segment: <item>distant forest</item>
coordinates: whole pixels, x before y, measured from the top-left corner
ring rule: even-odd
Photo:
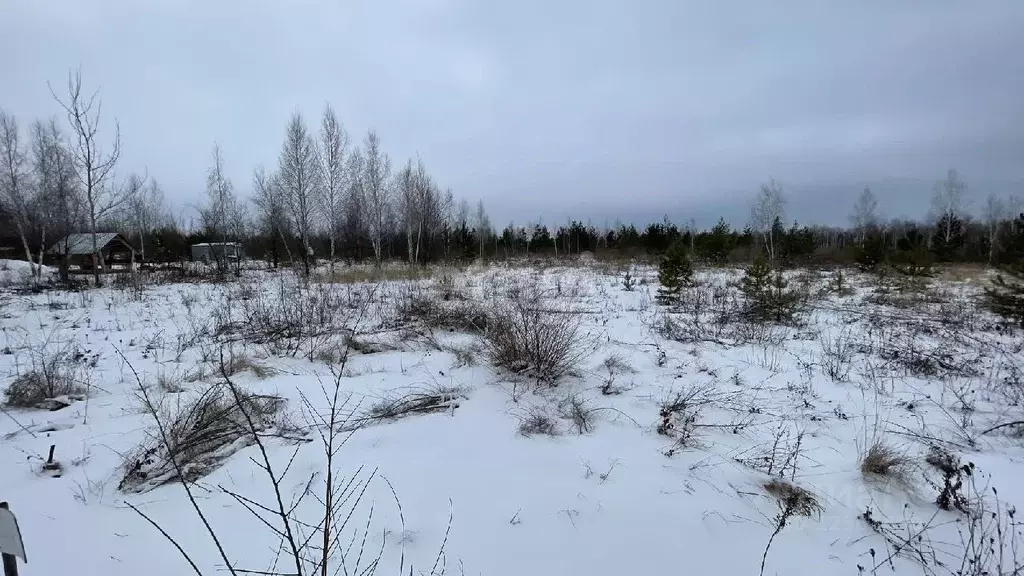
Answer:
[[[74,232],[119,232],[130,239],[144,262],[175,262],[190,259],[190,245],[202,242],[241,242],[249,256],[280,265],[301,262],[307,272],[316,260],[352,262],[398,260],[419,264],[487,259],[561,257],[590,253],[598,257],[642,258],[663,253],[674,245],[686,250],[691,259],[710,264],[746,262],[763,252],[774,262],[790,265],[840,263],[873,266],[883,263],[975,262],[996,265],[1018,262],[1024,248],[1024,218],[1020,199],[988,196],[978,217],[969,214],[970,188],[954,169],[936,183],[928,221],[885,220],[870,189],[850,200],[850,226],[841,228],[808,225],[786,220],[786,195],[780,183],[769,180],[754,196],[747,225],[737,230],[723,219],[707,230],[663,220],[638,226],[630,223],[601,228],[574,220],[552,227],[541,224],[493,226],[482,201],[473,206],[439,187],[420,158],[394,166],[373,129],[359,142],[352,141],[329,104],[313,129],[298,111],[287,123],[279,157],[272,168],[254,167],[250,193],[242,197],[225,173],[222,151],[215,143],[206,177],[206,197],[190,219],[172,215],[158,181],[146,175],[117,172],[122,143],[117,123],[102,118],[98,95],[83,91],[80,74],[70,74],[66,94],[53,94],[66,118],[36,120],[24,128],[11,113],[0,112],[0,256],[40,261],[43,249]]]

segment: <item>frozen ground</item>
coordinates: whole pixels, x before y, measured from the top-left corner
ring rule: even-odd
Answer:
[[[621,272],[582,268],[501,268],[437,271],[432,279],[348,284],[317,283],[300,290],[290,275],[259,272],[230,283],[151,284],[73,293],[0,293],[0,390],[32,371],[54,373],[81,387],[49,406],[71,404],[57,411],[8,407],[0,415],[0,499],[9,501],[19,520],[29,558],[21,574],[179,575],[194,572],[171,543],[131,506],[145,514],[177,541],[205,575],[228,570],[179,482],[140,448],[158,446],[160,437],[147,403],[168,420],[217,382],[222,352],[237,387],[284,398],[283,416],[266,425],[260,440],[280,480],[280,493],[299,533],[316,535],[327,468],[320,432],[310,413],[324,414],[336,382],[351,415],[333,465],[334,482],[357,494],[343,502],[345,522],[330,569],[351,574],[376,566],[377,574],[438,573],[498,576],[530,574],[762,574],[792,575],[851,574],[1014,574],[1021,564],[1009,546],[1022,539],[1007,510],[1024,499],[1024,442],[1017,427],[989,428],[1022,419],[1021,340],[976,306],[977,282],[933,279],[925,288],[879,290],[870,277],[848,274],[853,293],[828,292],[833,273],[801,273],[812,300],[793,326],[752,326],[729,318],[743,304],[730,284],[739,271],[708,271],[672,310],[655,302],[656,276],[652,269],[634,269],[635,286],[626,290]],[[296,573],[270,514],[267,526],[246,509],[278,506],[259,447],[242,439],[221,447],[217,461],[198,465],[190,490],[235,569],[274,573]],[[572,345],[580,347],[580,365],[553,386],[492,366],[480,335],[459,319],[506,302],[518,292],[541,295],[530,303],[548,317],[581,324]],[[326,333],[285,333],[263,321],[302,301]],[[433,394],[442,407],[388,418],[374,416],[412,394]],[[864,474],[861,458],[875,443],[892,449],[898,462],[886,474]],[[944,477],[934,464],[943,453],[975,466],[951,471],[951,511],[936,506]],[[813,496],[810,513],[779,516],[788,499],[779,486],[793,485]],[[554,425],[554,434],[524,434],[524,425]],[[345,341],[356,350],[335,379]],[[52,444],[59,467],[43,465]]]

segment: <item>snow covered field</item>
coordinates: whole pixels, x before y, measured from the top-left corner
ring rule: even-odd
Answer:
[[[1011,507],[1024,502],[1024,443],[1020,427],[997,425],[1024,419],[1021,339],[976,305],[980,282],[931,279],[926,287],[892,284],[882,291],[873,277],[846,272],[849,290],[835,285],[835,272],[794,272],[791,285],[804,284],[810,300],[792,325],[752,324],[735,317],[743,302],[733,284],[743,271],[704,271],[675,307],[656,303],[656,271],[635,267],[628,290],[621,273],[594,266],[553,268],[504,267],[436,270],[428,280],[299,285],[292,274],[255,271],[229,283],[148,284],[71,293],[0,292],[0,389],[33,383],[32,373],[60,389],[43,403],[57,411],[7,406],[0,415],[0,495],[18,516],[29,559],[21,574],[179,575],[196,572],[146,515],[180,545],[203,574],[226,572],[225,555],[236,570],[286,574],[298,571],[279,516],[279,496],[297,545],[318,558],[328,472],[323,421],[337,386],[346,423],[337,422],[331,482],[336,488],[331,573],[520,575],[727,574],[1016,574],[1024,560],[1023,540]],[[572,370],[555,382],[538,382],[538,367],[516,373],[494,366],[485,332],[495,330],[495,313],[536,322],[572,360]],[[209,419],[218,430],[182,449],[177,469],[161,457],[188,426],[182,411],[219,393],[221,411]],[[237,391],[260,396],[243,404],[260,437],[232,435],[230,400]],[[215,544],[189,497],[218,536]],[[188,492],[175,478],[179,471],[191,479]],[[319,573],[313,562],[301,566],[302,573]],[[56,464],[45,465],[52,444]]]

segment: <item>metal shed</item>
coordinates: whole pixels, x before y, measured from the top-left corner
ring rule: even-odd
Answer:
[[[212,243],[199,243],[191,246],[191,257],[193,261],[206,262],[233,262],[244,258],[244,252],[241,244],[236,242],[214,242]]]

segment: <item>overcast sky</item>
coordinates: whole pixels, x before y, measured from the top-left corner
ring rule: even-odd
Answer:
[[[125,143],[120,172],[148,170],[179,207],[201,199],[213,143],[219,141],[236,188],[248,194],[254,165],[275,166],[287,119],[297,109],[315,125],[326,101],[333,104],[355,141],[374,127],[396,163],[419,153],[441,185],[472,201],[482,198],[496,221],[561,220],[570,213],[597,220],[636,219],[744,214],[758,183],[774,177],[790,191],[790,214],[825,222],[844,222],[855,190],[870,182],[883,190],[881,208],[907,214],[948,167],[958,167],[976,193],[1012,191],[1024,178],[1024,0],[896,0],[825,1],[549,0],[0,0],[0,105],[24,122],[57,113],[46,83],[64,90],[69,68],[81,66],[86,87],[100,87],[108,135],[117,116]]]

